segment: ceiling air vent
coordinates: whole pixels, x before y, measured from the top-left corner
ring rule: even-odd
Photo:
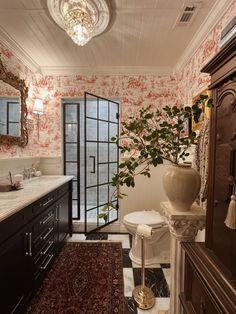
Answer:
[[[184,11],[180,17],[180,21],[181,23],[185,23],[190,22],[191,19],[193,15],[196,8],[195,6],[189,6],[185,7]]]
[[[185,4],[183,7],[183,8],[178,16],[177,20],[176,21],[175,26],[186,26],[192,23],[193,20],[199,8],[200,4],[200,2],[196,2],[198,3]]]

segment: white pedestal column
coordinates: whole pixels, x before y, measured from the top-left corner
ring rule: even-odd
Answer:
[[[184,254],[180,242],[193,242],[197,234],[198,230],[202,230],[205,226],[205,218],[206,214],[205,210],[200,207],[196,204],[192,205],[191,210],[186,212],[177,211],[173,210],[169,202],[161,202],[162,213],[168,223],[171,237],[170,250],[171,273],[170,284],[170,314],[179,314],[183,313],[182,307],[179,298],[179,294],[183,291],[184,273]]]

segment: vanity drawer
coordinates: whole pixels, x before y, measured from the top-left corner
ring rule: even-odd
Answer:
[[[32,228],[33,238],[35,239],[39,237],[45,232],[47,232],[48,228],[54,223],[55,219],[55,215],[56,205],[53,205],[45,211],[40,215],[39,215],[34,223]]]
[[[50,238],[55,235],[56,230],[55,226],[54,221],[51,221],[48,225],[35,236],[33,238],[33,248],[35,252],[37,252],[41,250],[41,249],[45,244],[48,240]]]
[[[40,247],[37,248],[33,254],[33,257],[34,265],[40,265],[45,258],[51,250],[55,245],[55,240],[56,242],[55,235],[56,234],[52,234],[48,239],[40,242]]]
[[[38,259],[36,261],[35,259],[34,272],[34,279],[35,281],[39,279],[40,275],[41,277],[43,273],[48,270],[51,263],[52,262],[55,255],[55,248],[56,244],[55,237],[54,237],[50,239],[45,247],[40,251],[40,255],[38,255]]]
[[[0,227],[0,243],[1,243],[7,239],[15,233],[21,228],[29,221],[32,209],[32,206],[29,206],[14,214],[0,222],[1,226]]]
[[[57,190],[51,192],[42,198],[35,202],[32,208],[32,211],[33,215],[37,214],[44,210],[54,203],[57,198]]]

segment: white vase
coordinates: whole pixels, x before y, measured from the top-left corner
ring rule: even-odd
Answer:
[[[163,185],[168,199],[173,209],[179,211],[189,211],[198,194],[200,190],[201,180],[199,173],[188,164],[183,164],[181,165],[173,165],[168,168],[166,172],[163,176]]]

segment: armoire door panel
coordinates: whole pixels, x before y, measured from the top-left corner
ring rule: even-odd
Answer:
[[[229,177],[235,177],[235,159],[236,141],[234,140],[236,131],[236,113],[233,109],[233,105],[236,91],[236,83],[231,81],[225,84],[222,88],[217,90],[217,103],[214,109],[215,118],[215,130],[216,134],[215,141],[214,175],[213,202],[212,206],[213,208],[212,218],[211,239],[212,246],[211,248],[224,266],[229,271],[232,276],[236,276],[236,271],[235,266],[236,262],[235,251],[235,232],[228,228],[224,223],[227,213],[231,195],[233,190]]]

